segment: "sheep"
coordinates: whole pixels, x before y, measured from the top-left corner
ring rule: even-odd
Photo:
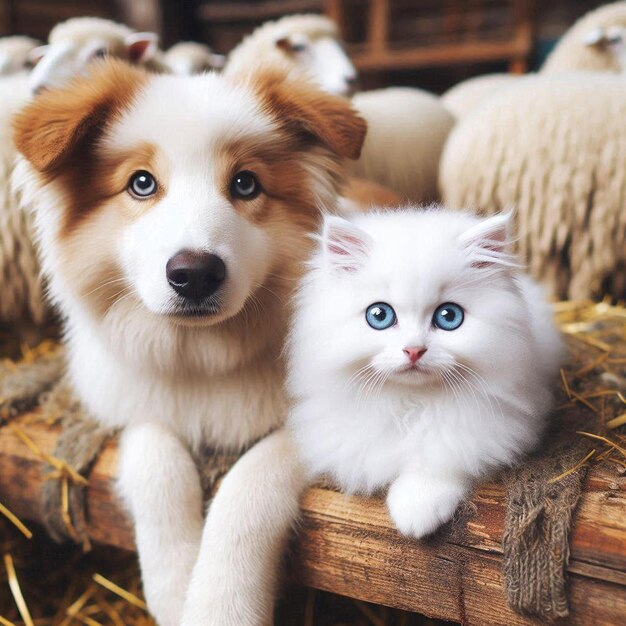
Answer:
[[[349,164],[352,173],[388,187],[406,200],[425,203],[437,199],[437,174],[438,162],[445,139],[454,123],[454,118],[443,106],[437,97],[424,91],[408,88],[391,88],[356,94],[353,98],[354,105],[368,123],[368,134],[359,161]],[[248,72],[265,65],[274,64],[308,76],[329,92],[346,96],[355,88],[356,72],[343,49],[336,25],[328,18],[317,15],[295,15],[264,24],[247,37],[228,56],[224,71],[226,75]]]
[[[352,174],[371,180],[390,188],[405,199],[421,203],[428,203],[438,199],[437,179],[440,156],[447,137],[454,124],[454,118],[443,106],[439,98],[425,91],[412,88],[401,88],[397,87],[358,93],[353,98],[353,104],[368,124],[368,130],[360,159],[348,165]]]
[[[621,40],[620,33],[626,26],[626,2],[616,2],[601,7],[586,14],[581,18],[568,30],[548,57],[540,70],[541,73],[551,73],[576,70],[615,72],[623,72],[623,57],[615,47]],[[616,34],[620,40],[616,42]]]
[[[578,72],[531,76],[518,85],[513,85],[495,96],[457,125],[448,138],[441,161],[440,182],[444,202],[454,208],[473,207],[489,214],[515,207],[519,235],[518,248],[535,278],[544,282],[555,297],[574,299],[599,298],[607,293],[618,299],[626,298],[626,213],[623,209],[626,187],[626,79],[609,73]]]
[[[32,72],[30,78],[30,86],[33,94],[45,87],[58,86],[70,77],[82,71],[92,59],[108,56],[114,56],[157,71],[167,71],[158,48],[158,36],[153,33],[134,33],[128,26],[105,19],[91,17],[71,18],[55,26],[49,34],[49,45],[43,47],[43,56]]]
[[[0,78],[0,90],[2,106],[0,106],[0,282],[2,293],[0,300],[0,322],[16,322],[27,318],[38,325],[44,321],[46,310],[39,270],[39,264],[32,234],[30,213],[22,206],[19,196],[11,186],[10,181],[16,157],[16,152],[12,139],[11,119],[16,112],[20,110],[30,97],[27,77],[20,75]]]
[[[195,42],[181,42],[169,48],[162,58],[162,62],[168,69],[172,73],[176,75],[192,75],[215,69],[216,70],[222,69],[225,63],[226,58],[222,55],[214,53],[209,47],[203,44]]]
[[[314,14],[290,15],[274,22],[268,22],[259,27],[228,54],[224,70],[225,75],[247,72],[261,63],[271,65],[283,65],[308,74],[326,91],[339,95],[349,96],[356,87],[358,78],[356,70],[341,46],[337,27],[333,21],[326,17]]]
[[[31,69],[35,59],[34,52],[40,44],[37,40],[23,36],[12,36],[10,37],[0,38],[0,76],[8,76],[13,74],[25,72]]]
[[[470,113],[493,95],[524,78],[519,75],[503,73],[493,73],[474,77],[457,84],[442,95],[441,100],[445,108],[453,114],[456,120],[460,120]]]

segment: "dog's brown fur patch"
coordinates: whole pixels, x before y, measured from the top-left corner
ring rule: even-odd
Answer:
[[[261,143],[252,139],[236,141],[223,146],[216,161],[216,174],[222,194],[230,200],[237,211],[253,223],[260,225],[267,223],[271,218],[276,204],[284,205],[292,219],[300,220],[303,227],[311,228],[311,221],[317,209],[309,175],[301,162],[306,160],[305,155],[299,156],[302,146],[292,137],[285,135],[278,135],[275,139]],[[230,187],[235,174],[245,170],[253,172],[261,186],[262,192],[255,198],[250,200],[240,199],[232,196]],[[330,168],[334,169],[337,165],[333,162]]]
[[[115,164],[108,163],[105,169],[96,155],[97,142],[110,122],[124,110],[131,106],[137,92],[142,88],[147,78],[145,73],[122,62],[110,60],[95,64],[88,78],[75,79],[64,88],[42,92],[14,118],[14,141],[19,150],[48,183],[56,178],[68,196],[65,206],[64,225],[62,232],[67,233],[106,198],[119,191],[111,187],[115,180]]]
[[[353,108],[349,100],[323,92],[305,80],[299,79],[286,80],[284,72],[277,70],[263,70],[247,79],[262,101],[267,112],[289,130],[308,135],[325,145],[339,156],[355,160],[359,158],[367,130],[367,123]]]

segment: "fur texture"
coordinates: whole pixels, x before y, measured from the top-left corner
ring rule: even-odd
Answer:
[[[358,156],[366,127],[346,100],[327,95],[305,83],[289,81],[275,72],[236,82],[211,73],[195,77],[150,76],[119,62],[95,63],[89,77],[75,80],[66,90],[44,92],[15,119],[15,141],[25,158],[16,173],[27,203],[33,205],[51,294],[65,317],[69,363],[68,376],[84,407],[106,427],[123,427],[118,485],[134,520],[147,603],[161,626],[214,624],[253,625],[270,623],[281,548],[294,517],[302,481],[289,439],[279,430],[245,454],[225,479],[204,524],[200,480],[190,452],[206,445],[219,449],[238,449],[280,427],[286,413],[281,352],[288,311],[286,304],[322,208],[334,211],[343,182],[341,159]],[[214,300],[190,311],[166,281],[166,262],[181,249],[209,251],[222,257],[227,275]],[[139,201],[128,192],[129,180],[137,170],[149,170],[158,182],[153,196]],[[231,193],[236,172],[254,171],[262,188],[254,199],[244,200]]]
[[[529,77],[496,95],[477,111],[458,124],[448,139],[441,162],[440,181],[444,202],[454,208],[473,207],[489,214],[516,207],[519,253],[534,277],[543,282],[554,296],[563,299],[601,298],[608,293],[621,300],[626,296],[626,214],[623,209],[626,181],[621,164],[626,158],[626,79],[612,74],[591,72]]]
[[[349,493],[370,493],[389,488],[387,500],[391,516],[402,533],[420,538],[450,519],[474,480],[496,466],[510,464],[537,444],[546,422],[562,353],[560,338],[552,323],[550,311],[538,287],[520,272],[511,254],[506,215],[481,220],[468,214],[407,209],[393,213],[358,216],[349,221],[327,217],[321,241],[299,294],[290,341],[289,389],[296,403],[290,415],[290,428],[310,475],[328,475]],[[385,329],[376,329],[366,321],[371,305],[389,304],[395,313]],[[437,327],[437,312],[444,303],[449,316],[451,306],[459,305],[465,314],[454,331]]]

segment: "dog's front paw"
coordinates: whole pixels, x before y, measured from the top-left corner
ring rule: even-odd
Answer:
[[[461,482],[445,481],[412,474],[401,475],[391,486],[387,498],[387,503],[390,515],[397,528],[401,534],[415,538],[420,539],[434,532],[437,528],[451,519],[457,507],[466,493],[466,484]]]

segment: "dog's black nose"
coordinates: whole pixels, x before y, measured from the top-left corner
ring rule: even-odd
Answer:
[[[225,279],[226,271],[225,265],[221,258],[213,254],[203,252],[187,250],[182,250],[168,260],[166,267],[166,273],[167,279],[172,288],[181,296],[196,303],[200,303],[203,299],[215,293]]]

